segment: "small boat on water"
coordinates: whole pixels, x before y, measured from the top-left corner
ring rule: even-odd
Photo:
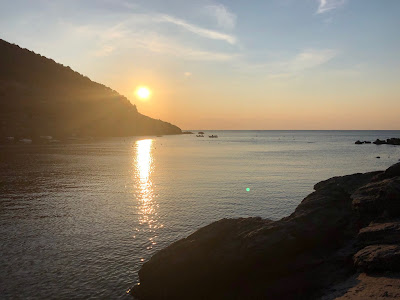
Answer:
[[[209,138],[218,138],[218,136],[216,135],[213,135],[209,136]]]
[[[204,137],[204,135],[200,134],[198,135],[195,136],[197,137]]]
[[[31,144],[32,143],[32,139],[24,138],[22,139],[20,139],[19,142],[22,143],[27,144]]]

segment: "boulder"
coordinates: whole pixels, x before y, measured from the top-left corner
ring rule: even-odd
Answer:
[[[400,245],[372,245],[366,247],[359,251],[354,255],[354,262],[356,267],[360,270],[368,272],[375,271],[400,271]]]
[[[388,143],[384,140],[377,139],[372,143],[378,145],[384,144],[386,144]]]
[[[400,163],[396,163],[387,169],[384,173],[384,177],[386,178],[390,178],[398,176],[400,176]]]
[[[366,227],[361,229],[358,235],[358,241],[364,245],[381,244],[400,244],[400,220],[384,223],[373,223]]]
[[[400,145],[400,138],[389,138],[391,139],[387,139],[386,142],[387,144],[394,145]]]
[[[375,178],[379,178],[379,176],[385,172],[379,171],[375,172],[363,173],[358,173],[350,175],[334,177],[320,182],[314,185],[314,189],[317,191],[323,189],[332,189],[336,187],[341,189],[347,193],[351,194],[359,188],[365,185]]]
[[[392,145],[400,145],[400,138],[391,138],[384,140],[376,139],[373,143],[377,145],[385,144]]]
[[[350,271],[344,264],[343,256],[351,258],[353,252],[349,253],[341,248],[356,234],[352,216],[351,200],[348,193],[334,186],[326,186],[306,197],[291,216],[275,222],[258,218],[236,219],[224,219],[202,228],[188,237],[173,244],[153,256],[139,271],[140,284],[133,289],[133,294],[141,299],[205,299],[258,298],[268,296],[274,298],[297,299],[299,294],[311,296],[319,288],[332,282],[339,274]],[[328,277],[324,276],[327,272],[332,274]]]
[[[400,217],[400,177],[394,177],[369,183],[356,190],[351,196],[353,200],[353,206],[355,210],[364,221],[369,223],[369,222],[378,217],[382,217],[383,214],[393,217]]]

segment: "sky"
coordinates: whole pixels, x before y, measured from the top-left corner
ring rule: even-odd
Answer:
[[[254,0],[250,1],[156,0],[137,1],[129,0],[0,0],[0,38],[48,57],[79,72],[95,81],[106,85],[128,98],[143,114],[172,123],[183,129],[262,129],[269,130],[338,129],[400,129],[400,0]],[[140,86],[146,86],[152,91],[149,99],[139,99],[134,91]]]

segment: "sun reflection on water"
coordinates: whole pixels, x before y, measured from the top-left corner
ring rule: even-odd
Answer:
[[[157,228],[157,212],[158,204],[156,204],[153,186],[152,173],[154,169],[154,165],[152,149],[153,139],[147,139],[145,140],[140,140],[135,143],[136,154],[134,163],[135,167],[134,177],[136,189],[135,190],[136,198],[138,202],[139,221],[140,225],[148,225],[148,228]]]

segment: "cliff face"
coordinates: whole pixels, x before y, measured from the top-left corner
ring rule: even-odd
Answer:
[[[106,86],[96,83],[65,66],[30,51],[0,40],[0,136],[31,136],[42,135],[65,136],[75,135],[82,136],[116,136],[170,134],[180,134],[181,130],[174,125],[147,117],[137,112],[136,106],[132,105],[129,100]]]
[[[177,242],[155,254],[139,271],[140,285],[134,286],[133,295],[141,299],[315,299],[321,296],[336,283],[346,280],[358,271],[363,272],[400,271],[400,162],[384,172],[376,172],[335,177],[315,185],[315,191],[304,199],[292,215],[277,221],[264,220],[260,218],[223,219],[200,229],[188,237]],[[341,296],[347,291],[343,290]]]

